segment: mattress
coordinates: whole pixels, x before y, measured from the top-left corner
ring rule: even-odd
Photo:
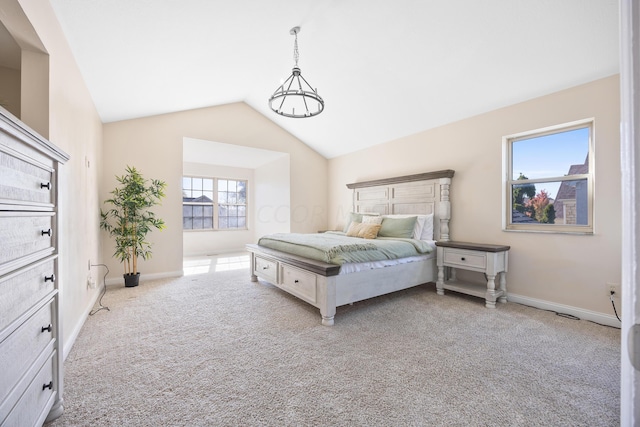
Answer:
[[[434,249],[431,253],[397,259],[376,261],[355,263],[346,263],[341,265],[339,275],[355,273],[362,271],[387,267],[396,265],[423,261],[436,258],[436,248],[435,241],[424,241]]]

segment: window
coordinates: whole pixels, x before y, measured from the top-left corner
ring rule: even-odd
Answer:
[[[504,226],[506,230],[556,232],[580,233],[591,234],[593,230],[593,120],[586,120],[564,125],[504,137],[505,164],[506,173]]]
[[[246,229],[247,209],[246,194],[247,182],[240,180],[194,177],[184,176],[182,185],[183,199],[183,230],[197,230]]]

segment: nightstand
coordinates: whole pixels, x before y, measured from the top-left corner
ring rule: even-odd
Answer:
[[[506,273],[508,269],[508,253],[510,246],[450,241],[436,242],[437,252],[438,277],[436,285],[438,295],[444,295],[445,289],[485,298],[486,308],[495,308],[496,301],[507,302]],[[484,273],[487,281],[486,290],[476,284],[466,283],[456,278],[456,269],[479,272]],[[499,274],[499,288],[496,289],[495,279]]]

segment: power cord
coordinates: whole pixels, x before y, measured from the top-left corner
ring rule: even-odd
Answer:
[[[106,268],[106,272],[103,277],[103,290],[98,302],[98,308],[97,308],[93,310],[88,314],[91,316],[104,309],[105,310],[109,311],[111,310],[107,307],[102,305],[102,299],[106,293],[106,276],[108,275],[109,271],[108,267],[104,264],[98,264],[94,265],[91,265],[91,267],[96,267],[101,266]]]
[[[615,292],[613,290],[611,291],[610,292],[610,298],[612,305],[613,309],[617,319],[620,321],[621,321],[620,317],[619,317],[615,306],[614,297]]]

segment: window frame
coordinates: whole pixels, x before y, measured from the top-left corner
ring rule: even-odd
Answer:
[[[529,232],[540,233],[594,235],[595,168],[594,149],[595,122],[594,117],[539,129],[503,136],[503,212],[502,219],[503,231]],[[584,128],[589,128],[588,153],[588,172],[584,174],[578,174],[522,180],[513,180],[513,142],[565,132]],[[512,223],[513,199],[513,192],[512,185],[517,184],[532,184],[554,182],[584,180],[585,178],[587,182],[587,225],[560,224],[522,223]]]
[[[213,181],[213,197],[211,203],[193,202],[185,202],[183,197],[182,206],[211,206],[213,210],[213,228],[196,228],[184,229],[184,210],[182,215],[183,219],[183,232],[200,232],[223,231],[248,231],[249,213],[248,209],[249,205],[248,201],[249,197],[248,192],[248,185],[249,181],[247,179],[235,178],[216,177],[187,174],[183,174],[181,180],[182,183],[185,178],[193,179],[194,178]],[[242,182],[244,183],[246,192],[244,204],[230,204],[233,205],[245,207],[245,226],[241,227],[219,228],[219,207],[222,205],[230,205],[229,203],[219,203],[219,184],[219,180]],[[184,191],[184,185],[181,183],[181,192]]]

